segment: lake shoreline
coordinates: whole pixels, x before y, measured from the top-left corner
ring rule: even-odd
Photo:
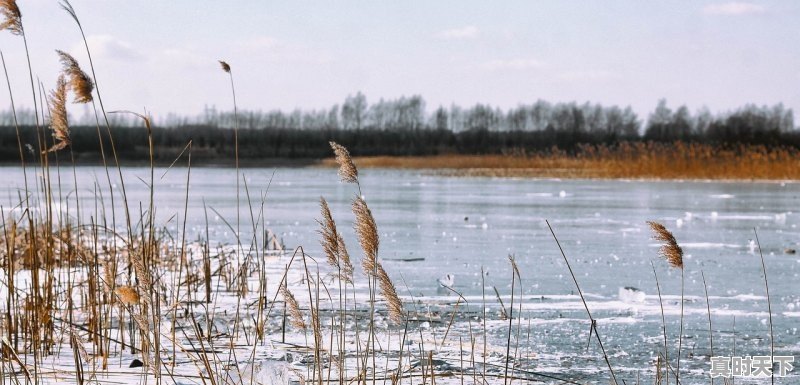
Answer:
[[[612,154],[587,157],[582,155],[577,156],[560,153],[527,155],[437,155],[415,156],[370,156],[354,157],[354,161],[362,169],[379,169],[419,170],[427,174],[454,177],[479,177],[545,179],[650,181],[699,181],[791,183],[800,181],[800,161],[788,154],[777,157],[765,157],[760,154],[726,154],[710,157],[706,154],[662,153],[651,154]],[[334,158],[266,158],[261,159],[240,159],[239,166],[244,169],[263,168],[337,168]],[[234,168],[234,161],[228,160],[192,158],[192,167],[211,168]],[[156,167],[186,167],[187,159],[156,160]],[[149,167],[149,161],[120,160],[123,167]],[[80,159],[75,163],[79,167],[103,165],[101,159]],[[19,162],[0,162],[0,167],[19,167]],[[39,167],[28,162],[28,168]],[[51,159],[51,168],[56,163]],[[71,166],[62,163],[62,168]]]

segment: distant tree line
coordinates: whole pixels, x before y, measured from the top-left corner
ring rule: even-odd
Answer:
[[[795,129],[792,110],[779,105],[771,106],[748,105],[731,112],[713,115],[706,107],[692,114],[684,105],[672,111],[662,99],[644,123],[630,107],[605,106],[594,104],[536,102],[505,110],[481,104],[468,108],[454,106],[427,111],[423,98],[419,96],[406,97],[369,104],[362,93],[347,97],[342,104],[326,110],[292,111],[240,111],[235,119],[232,111],[219,111],[208,106],[200,116],[184,117],[173,114],[155,118],[154,139],[158,160],[171,160],[191,139],[196,159],[210,161],[232,159],[234,151],[234,126],[239,128],[239,150],[241,159],[286,158],[322,158],[330,155],[328,141],[334,140],[349,146],[355,155],[429,155],[450,153],[473,154],[492,154],[557,149],[571,151],[584,144],[613,145],[625,141],[696,142],[719,144],[753,144],[800,147],[800,137]],[[145,160],[148,152],[146,133],[140,121],[123,115],[111,115],[111,124],[118,155],[124,160]],[[92,115],[72,120],[71,129],[72,151],[79,160],[97,161],[100,149],[97,126]],[[20,159],[12,112],[0,112],[0,161],[12,161]],[[36,149],[41,139],[50,140],[49,134],[37,136],[32,111],[17,111],[17,120],[21,122],[22,142]],[[107,152],[111,145],[104,128],[100,132]]]

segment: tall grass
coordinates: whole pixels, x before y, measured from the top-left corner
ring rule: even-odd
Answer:
[[[675,377],[676,383],[680,383],[680,366],[684,329],[684,307],[685,303],[684,296],[684,289],[685,285],[684,272],[683,249],[679,246],[677,241],[673,234],[661,223],[651,221],[647,223],[650,227],[653,233],[653,239],[662,243],[659,249],[659,253],[669,264],[672,268],[679,269],[681,275],[680,282],[681,291],[680,306],[680,325],[678,339],[678,349],[676,357]],[[669,362],[665,361],[665,365],[669,366]]]
[[[330,143],[341,181],[352,186],[348,217],[362,252],[360,272],[356,270],[337,222],[337,206],[320,197],[319,237],[324,261],[306,253],[302,246],[287,252],[265,225],[266,190],[255,199],[239,166],[237,137],[236,166],[236,225],[232,224],[213,207],[204,205],[206,227],[196,242],[188,240],[187,221],[192,169],[192,140],[184,144],[187,155],[183,213],[173,234],[159,218],[155,168],[155,143],[149,114],[126,111],[105,111],[83,29],[74,8],[66,0],[62,5],[79,27],[89,58],[92,76],[82,70],[74,56],[58,50],[62,71],[49,98],[34,98],[37,114],[48,115],[52,139],[38,132],[32,159],[40,172],[35,185],[29,186],[22,135],[17,135],[25,186],[8,218],[3,207],[0,243],[0,277],[4,286],[0,332],[0,382],[37,383],[72,378],[79,384],[115,381],[122,371],[122,381],[222,384],[252,384],[268,381],[256,375],[276,357],[263,357],[283,349],[286,363],[278,377],[323,384],[432,383],[456,379],[461,383],[541,381],[577,384],[582,379],[538,371],[520,351],[524,317],[528,317],[527,335],[530,341],[532,314],[523,308],[523,275],[514,257],[509,258],[511,272],[509,308],[502,302],[503,293],[495,286],[496,304],[487,302],[485,275],[481,268],[481,309],[477,312],[462,294],[449,287],[456,301],[435,310],[410,294],[402,298],[383,260],[378,218],[363,195],[358,163],[344,146]],[[69,202],[62,194],[59,156],[72,148],[66,100],[94,104],[95,94],[101,110],[95,112],[99,142],[108,139],[115,159],[122,200],[115,200],[116,189],[108,164],[104,163],[106,182],[80,186],[72,155],[74,211],[61,212],[58,207]],[[108,115],[112,113],[132,114],[141,120],[149,155],[148,176],[142,179],[149,191],[144,202],[129,202],[124,186],[125,174],[119,164]],[[683,252],[672,234],[661,224],[650,222],[656,238],[664,244],[660,252],[672,267],[681,269],[681,325],[674,378],[679,382],[683,329]],[[612,383],[625,383],[614,369],[579,281],[550,223],[546,222],[590,320],[589,338],[597,341]],[[606,164],[612,176],[622,163],[613,163],[633,153],[643,157],[653,147],[633,147],[600,156],[604,149],[587,149],[577,160]],[[24,36],[19,8],[14,0],[0,0],[1,28]],[[236,245],[219,244],[210,237],[207,212],[212,210],[235,236]],[[491,336],[493,316],[490,308],[501,309],[505,342]],[[665,372],[670,370],[666,325],[662,304]],[[78,189],[92,189],[94,198],[87,208],[77,197]],[[535,156],[523,159],[505,158],[497,164],[528,164]],[[120,203],[125,212],[125,225],[117,226],[115,210]],[[539,159],[545,162],[573,162],[565,156]],[[684,149],[703,158],[703,148],[688,147]],[[769,310],[771,314],[765,262],[762,256]],[[163,175],[163,179],[183,155],[183,150]],[[111,220],[108,224],[106,198],[110,200]],[[356,293],[366,286],[366,301]],[[770,317],[771,354],[775,353]],[[711,339],[711,304],[707,301]],[[224,72],[231,73],[229,64],[221,62]],[[249,243],[241,229],[249,227]],[[127,367],[140,361],[141,369]],[[101,132],[101,115],[105,123],[105,133]],[[26,58],[32,75],[26,41]],[[454,369],[456,351],[459,370]],[[44,209],[34,211],[34,202]]]

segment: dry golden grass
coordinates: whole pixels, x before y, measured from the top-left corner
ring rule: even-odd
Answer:
[[[289,316],[291,325],[296,328],[302,330],[306,330],[307,326],[304,320],[302,312],[296,299],[284,282],[279,289],[281,294],[284,298]]]
[[[94,88],[94,84],[92,80],[80,67],[77,61],[70,54],[56,49],[63,67],[62,71],[66,75],[68,84],[75,96],[74,103],[90,103],[93,99],[92,92]]]
[[[667,260],[672,267],[683,269],[683,250],[678,244],[676,239],[672,233],[662,224],[657,222],[649,221],[647,223],[653,232],[653,239],[663,243],[659,250],[660,255]]]
[[[361,197],[357,197],[353,202],[352,206],[352,210],[356,217],[355,226],[355,230],[360,244],[364,252],[364,259],[362,259],[362,267],[366,275],[370,275],[374,274],[378,254],[379,242],[379,238],[376,224],[371,212],[366,203]]]
[[[7,30],[16,35],[23,35],[23,30],[21,20],[21,13],[17,5],[15,0],[0,0],[0,15],[2,15],[5,20],[0,24],[0,30]]]
[[[60,150],[68,146],[70,142],[68,122],[68,118],[66,108],[66,82],[62,73],[58,79],[56,89],[51,94],[49,100],[49,106],[51,118],[50,125],[55,142],[46,152],[51,152]]]
[[[120,302],[126,305],[131,305],[139,303],[139,296],[134,287],[130,286],[120,286],[116,288],[115,292],[119,298]]]
[[[702,144],[623,143],[615,146],[583,146],[574,155],[557,150],[521,155],[449,155],[406,157],[381,156],[355,158],[360,167],[378,168],[433,169],[445,175],[515,177],[589,178],[693,179],[770,180],[800,180],[800,151],[789,148],[770,148],[755,145],[726,148]],[[324,160],[323,165],[332,167],[336,165],[333,160]]]
[[[352,282],[353,267],[343,239],[341,235],[338,231],[326,200],[324,198],[320,198],[321,213],[324,220],[318,221],[321,227],[320,231],[321,239],[320,243],[326,256],[328,264],[337,270],[339,278],[351,284]]]
[[[354,164],[348,150],[343,146],[331,141],[330,145],[335,154],[335,159],[339,167],[339,174],[343,182],[352,183],[358,183],[358,169]]]
[[[376,268],[378,281],[382,296],[383,296],[387,303],[387,309],[390,319],[397,324],[401,324],[403,319],[403,305],[396,291],[396,288],[381,264],[378,262]]]

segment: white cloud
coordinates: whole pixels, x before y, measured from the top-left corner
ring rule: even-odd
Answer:
[[[540,68],[545,66],[544,62],[534,59],[512,59],[508,60],[494,60],[484,63],[482,67],[487,70],[495,71],[502,70],[524,70]]]
[[[477,27],[471,25],[460,28],[449,29],[439,32],[436,36],[442,39],[452,40],[465,39],[472,39],[478,37],[479,31]]]
[[[93,35],[86,38],[93,55],[112,60],[131,62],[132,61],[140,61],[144,60],[146,56],[126,42],[118,39],[110,35]],[[81,51],[84,48],[80,47]]]
[[[718,3],[706,5],[703,9],[703,13],[714,15],[735,15],[756,14],[763,13],[766,9],[762,5],[744,2],[729,2],[725,3]]]

